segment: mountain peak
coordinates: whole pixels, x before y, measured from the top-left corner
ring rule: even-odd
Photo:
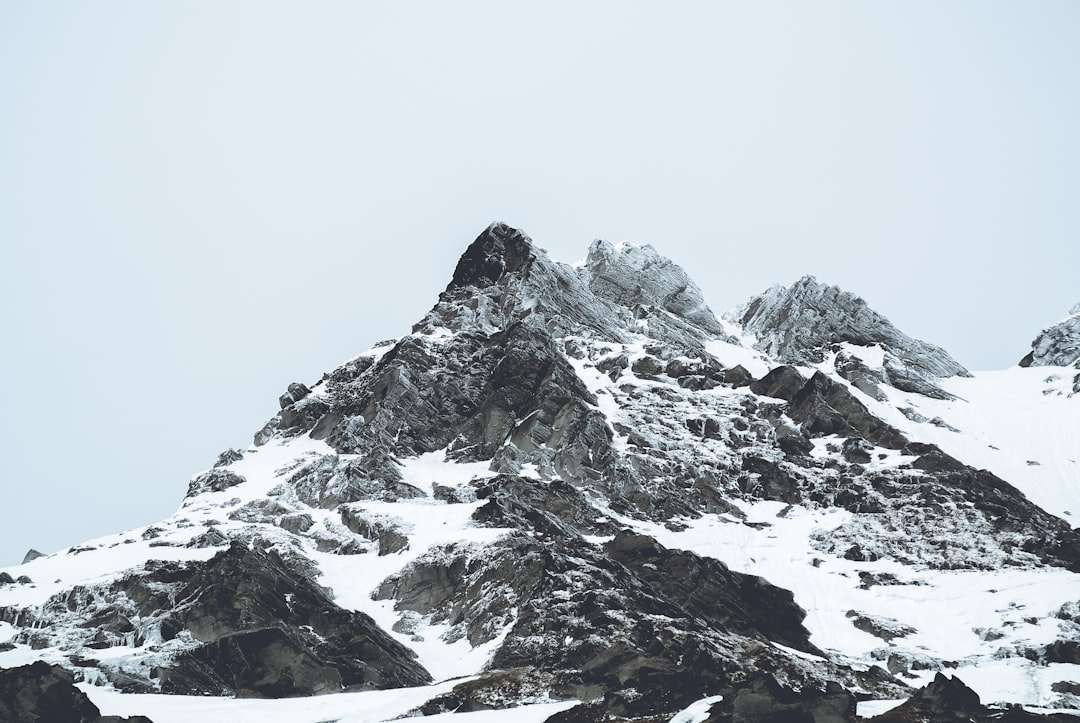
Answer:
[[[819,282],[814,276],[806,275],[789,287],[773,286],[727,317],[757,338],[755,347],[787,363],[812,365],[824,361],[832,345],[844,342],[867,347],[878,345],[886,352],[886,372],[890,383],[897,388],[937,396],[945,394],[933,383],[935,378],[970,374],[942,348],[910,337],[899,330],[886,318],[872,309],[861,297],[837,287]]]
[[[521,231],[501,222],[493,222],[473,242],[460,258],[452,278],[450,287],[476,286],[483,287],[495,282],[506,272],[516,272],[527,266],[536,259],[536,253],[531,239]]]
[[[682,268],[650,247],[594,240],[584,263],[572,265],[553,261],[524,232],[503,223],[492,223],[468,246],[458,263],[451,281],[430,313],[413,328],[414,332],[433,333],[456,332],[470,328],[489,334],[529,318],[555,335],[578,335],[619,343],[639,334],[684,351],[702,351],[705,340],[728,337],[718,319],[705,303],[702,293]]]
[[[716,316],[705,303],[702,292],[683,269],[649,245],[613,244],[603,240],[596,240],[591,244],[584,268],[588,276],[588,284],[593,293],[623,307],[635,309],[645,306],[660,308],[692,323],[709,333],[721,336],[725,334]]]

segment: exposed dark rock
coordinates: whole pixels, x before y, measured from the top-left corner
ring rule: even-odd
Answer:
[[[874,450],[874,446],[860,437],[850,437],[843,443],[841,453],[845,460],[849,462],[861,464],[866,464],[871,461]]]
[[[957,677],[947,677],[939,672],[931,683],[919,690],[904,703],[881,715],[868,719],[868,723],[922,723],[927,720],[936,723],[1048,723],[1065,723],[1072,720],[1074,716],[1064,715],[1041,715],[1026,711],[1018,706],[1005,709],[989,708],[981,703],[979,696]]]
[[[279,415],[279,428],[286,433],[293,435],[309,431],[314,431],[314,427],[319,423],[324,420],[331,410],[330,405],[323,398],[312,396],[307,396],[282,409]]]
[[[836,683],[830,682],[822,689],[811,687],[796,691],[781,684],[772,675],[758,675],[735,687],[722,691],[723,699],[711,707],[707,723],[850,723],[855,720],[856,702],[852,694]]]
[[[789,415],[803,425],[804,430],[813,435],[841,434],[845,436],[858,435],[877,445],[892,449],[901,449],[908,441],[900,432],[875,416],[842,385],[817,372],[790,400]]]
[[[459,260],[450,284],[450,288],[467,286],[471,285],[481,287],[495,283],[506,273],[514,273],[530,265],[535,259],[536,255],[529,238],[518,230],[501,223],[494,223],[471,244]]]
[[[235,486],[242,484],[247,480],[242,476],[225,468],[214,468],[196,476],[190,481],[188,486],[187,497],[192,497],[196,495],[208,492],[220,492]]]
[[[713,628],[754,635],[814,654],[820,653],[809,641],[809,635],[802,623],[806,613],[795,602],[791,592],[771,585],[762,578],[734,572],[718,560],[702,557],[690,552],[667,549],[652,538],[623,531],[603,547],[610,558],[623,565],[651,587],[655,594],[674,603],[691,615],[710,621]]]
[[[428,552],[377,589],[375,599],[394,599],[398,611],[426,616],[460,630],[474,646],[492,639],[508,625],[512,626],[490,664],[495,669],[529,668],[552,675],[569,697],[591,691],[634,689],[649,696],[650,702],[633,696],[612,704],[611,711],[674,711],[720,683],[728,666],[750,664],[743,645],[754,645],[755,655],[772,656],[776,651],[763,642],[751,644],[745,636],[761,641],[772,640],[813,652],[801,623],[804,612],[792,601],[791,594],[756,578],[732,572],[718,561],[664,548],[650,538],[624,533],[600,549],[569,537],[546,543],[518,533],[482,549],[460,544]]]
[[[210,695],[230,693],[242,696],[280,698],[342,691],[345,686],[339,669],[322,661],[312,653],[310,640],[303,640],[297,631],[271,627],[244,631],[224,636],[176,657],[170,670],[158,671],[163,692]],[[368,683],[372,687],[382,687],[377,677],[373,680],[353,681]]]
[[[25,555],[23,559],[21,564],[26,564],[34,560],[46,556],[40,552],[35,549],[31,548]]]
[[[790,401],[804,387],[807,382],[806,378],[792,366],[780,366],[773,369],[762,378],[753,382],[749,386],[751,391],[760,395],[774,397]]]
[[[227,466],[243,459],[244,455],[242,451],[230,448],[221,453],[218,457],[214,465],[215,468]]]
[[[798,479],[778,463],[763,457],[748,455],[742,460],[742,470],[754,476],[740,476],[740,485],[743,491],[757,498],[775,500],[793,504],[802,501],[803,496]]]
[[[1080,664],[1080,641],[1074,640],[1057,640],[1047,645],[1043,652],[1043,659],[1048,663],[1057,663]]]
[[[332,508],[342,504],[367,500],[391,501],[424,497],[424,492],[402,481],[398,463],[394,456],[379,447],[360,458],[344,459],[331,455],[313,458],[301,465],[286,480],[301,501],[313,507]]]
[[[750,385],[754,380],[750,372],[740,365],[737,365],[724,371],[724,381],[734,387],[738,388]]]
[[[647,378],[654,377],[663,372],[665,367],[662,361],[651,356],[647,355],[634,361],[631,366],[631,370],[637,375]]]
[[[858,629],[887,641],[913,634],[916,630],[891,619],[879,616],[873,616],[853,611],[847,611],[846,617],[852,620],[852,624]]]
[[[624,354],[620,354],[600,360],[596,365],[597,369],[606,374],[613,381],[617,380],[621,374],[630,364],[628,356]]]
[[[340,513],[342,521],[349,530],[377,543],[379,556],[395,553],[408,548],[410,542],[406,533],[390,518],[368,514],[361,510],[348,505],[340,507]]]
[[[98,708],[83,692],[74,685],[74,674],[58,666],[39,661],[29,665],[7,669],[0,669],[0,719],[6,723],[124,723],[152,723],[149,719],[141,716],[122,718],[111,716],[102,717]]]
[[[434,499],[446,502],[450,504],[459,504],[473,502],[476,498],[476,490],[471,487],[453,487],[436,484],[433,484],[433,495]]]
[[[224,545],[228,542],[227,536],[218,528],[214,526],[210,526],[204,533],[196,536],[189,541],[186,546],[195,548],[216,547]]]
[[[509,670],[496,670],[455,686],[452,691],[432,698],[411,713],[426,716],[448,713],[463,713],[493,710],[511,710],[523,702],[535,700],[545,700],[549,697],[552,680],[551,676],[538,672],[532,668],[521,668]],[[507,716],[513,716],[513,712],[508,712]]]
[[[979,696],[956,677],[947,677],[939,672],[933,681],[918,691],[904,704],[870,720],[883,723],[929,720],[944,723],[948,721],[972,721],[985,719],[987,710],[981,703]]]
[[[178,576],[176,570],[167,568],[143,578],[131,578],[123,585],[128,598],[143,599],[154,584],[177,583],[168,623],[174,635],[177,627],[188,630],[200,646],[175,656],[170,664],[158,671],[163,692],[224,695],[239,693],[275,697],[313,694],[346,688],[367,689],[422,685],[431,678],[416,661],[413,653],[388,636],[365,614],[347,611],[333,604],[326,591],[315,585],[306,575],[290,568],[280,556],[235,543],[211,559]],[[147,614],[162,603],[146,599]]]
[[[284,529],[297,534],[305,532],[313,526],[314,522],[313,518],[308,513],[294,513],[287,514],[277,520],[277,524]]]
[[[472,515],[475,520],[486,525],[541,532],[547,535],[574,536],[581,534],[610,534],[614,529],[611,522],[586,500],[581,491],[559,479],[546,482],[518,476],[501,475],[476,486],[476,498],[488,501]]]
[[[834,434],[862,437],[882,447],[901,449],[908,440],[897,430],[875,416],[841,384],[830,379],[820,371],[807,381],[794,367],[782,366],[774,369],[762,378],[750,384],[750,389],[756,393],[789,401],[788,415],[813,437]]]
[[[279,397],[279,405],[283,410],[289,406],[294,404],[307,397],[310,393],[310,389],[302,383],[291,383],[288,387],[288,391]]]

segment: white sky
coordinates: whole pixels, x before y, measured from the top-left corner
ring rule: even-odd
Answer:
[[[1080,42],[1080,3],[1062,2],[427,2],[0,2],[0,309],[2,406],[0,564],[16,563],[31,545],[47,552],[101,534],[152,522],[176,509],[189,479],[228,446],[246,446],[290,381],[309,381],[380,339],[403,334],[432,305],[464,247],[493,219],[525,229],[558,260],[575,261],[594,237],[648,243],[688,268],[718,312],[775,283],[790,283],[807,272],[858,293],[908,333],[943,345],[972,369],[1008,367],[1025,354],[1032,337],[1080,300]]]

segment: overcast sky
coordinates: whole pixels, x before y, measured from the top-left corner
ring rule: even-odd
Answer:
[[[493,219],[524,229],[558,261],[581,258],[592,238],[648,243],[689,269],[718,313],[775,283],[790,283],[807,272],[859,294],[908,334],[942,344],[971,369],[1008,368],[1025,354],[1034,335],[1080,300],[1080,2],[454,2],[0,2],[0,321],[2,394],[0,564],[18,563],[29,546],[49,553],[88,538],[153,522],[177,509],[190,478],[229,446],[246,447],[290,381],[310,381],[381,339],[402,335],[433,304],[465,246]]]

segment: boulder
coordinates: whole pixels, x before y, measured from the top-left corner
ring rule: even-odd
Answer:
[[[102,717],[98,708],[74,683],[74,675],[60,666],[38,661],[29,665],[8,669],[0,669],[0,721],[7,723],[124,723],[152,723],[149,719],[141,716],[126,718],[111,716]]]

